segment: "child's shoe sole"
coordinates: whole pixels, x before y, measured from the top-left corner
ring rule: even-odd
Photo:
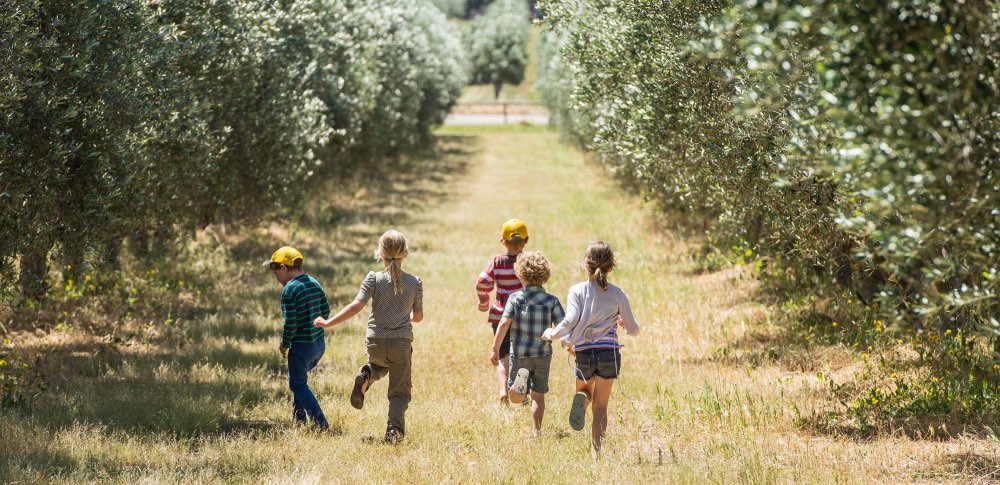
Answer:
[[[359,410],[363,408],[365,396],[365,392],[367,388],[368,381],[370,377],[370,373],[365,373],[364,366],[355,379],[355,383],[351,395],[350,400],[352,407]]]
[[[582,392],[578,392],[574,395],[569,415],[569,423],[572,429],[579,431],[583,429],[585,425],[585,410],[587,395]]]
[[[510,391],[522,395],[526,395],[528,392],[528,380],[530,373],[528,369],[522,368],[517,371],[517,374],[510,388]]]

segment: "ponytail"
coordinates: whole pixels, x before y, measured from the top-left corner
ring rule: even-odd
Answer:
[[[601,289],[606,291],[608,283],[607,280],[607,273],[601,268],[596,268],[593,274],[594,278],[598,285]]]
[[[400,260],[408,254],[408,243],[405,237],[400,232],[391,229],[382,235],[379,242],[379,247],[375,252],[376,259],[381,259],[389,263],[388,264],[385,271],[393,285],[393,291],[396,296],[402,292],[402,272],[400,264]]]
[[[616,264],[613,249],[606,243],[599,241],[590,244],[586,251],[583,263],[583,268],[591,278],[593,278],[598,285],[602,290],[607,291],[608,283],[607,277],[609,272],[614,268]]]
[[[387,269],[386,270],[393,285],[393,289],[394,295],[398,295],[402,290],[402,274],[401,268],[397,259],[392,259]]]

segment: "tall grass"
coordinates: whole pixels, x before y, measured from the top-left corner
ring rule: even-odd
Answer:
[[[557,143],[557,135],[545,129],[512,126],[500,128],[445,127],[438,151],[410,159],[397,174],[333,188],[293,220],[262,230],[224,237],[212,270],[218,284],[201,297],[208,303],[168,326],[154,321],[146,339],[118,344],[92,336],[82,324],[43,335],[16,335],[22,345],[47,352],[47,390],[23,410],[0,410],[0,482],[346,482],[439,482],[570,483],[588,481],[628,483],[985,481],[996,478],[998,447],[996,438],[967,436],[940,441],[914,440],[901,435],[861,441],[803,428],[803,416],[831,405],[827,382],[812,369],[803,372],[764,359],[752,366],[719,352],[753,352],[740,346],[749,328],[766,324],[770,310],[754,299],[755,284],[736,269],[700,275],[690,257],[697,247],[668,230],[636,194],[627,194],[579,152]],[[638,338],[625,338],[622,376],[615,384],[603,460],[590,459],[588,432],[573,432],[566,421],[573,381],[566,352],[555,350],[542,437],[532,440],[529,410],[494,403],[494,371],[489,364],[490,328],[475,307],[474,279],[488,257],[500,251],[498,226],[510,216],[526,220],[531,235],[528,249],[541,251],[552,261],[553,275],[546,289],[563,299],[569,286],[583,277],[578,263],[588,242],[601,239],[615,246],[621,263],[610,279],[628,292],[643,330]],[[309,380],[333,426],[329,433],[292,426],[285,368],[278,353],[278,284],[256,264],[280,243],[294,242],[306,255],[306,269],[324,284],[335,308],[351,302],[366,271],[377,268],[371,256],[379,233],[391,226],[402,230],[414,246],[403,268],[424,278],[426,318],[415,327],[413,389],[405,443],[394,447],[380,443],[386,420],[385,382],[375,383],[361,412],[347,404],[353,374],[365,360],[363,315],[327,333],[327,353]],[[826,373],[849,372],[852,360],[818,354],[816,366]]]

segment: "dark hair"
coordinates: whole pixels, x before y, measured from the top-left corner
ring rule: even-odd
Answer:
[[[607,291],[607,274],[616,266],[614,252],[610,245],[602,241],[597,241],[591,243],[586,250],[582,266],[589,276],[594,277],[597,283],[603,290]]]

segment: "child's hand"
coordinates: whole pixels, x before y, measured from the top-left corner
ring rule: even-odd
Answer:
[[[495,367],[499,365],[499,356],[498,351],[494,350],[492,352],[491,350],[491,355],[490,360],[492,365]]]
[[[279,344],[279,352],[281,353],[282,357],[282,358],[286,358],[289,347],[288,347],[283,344]]]
[[[557,331],[553,328],[547,328],[543,333],[541,337],[542,340],[550,341],[555,333]]]
[[[624,328],[624,323],[620,314],[617,318],[617,323],[620,328]]]
[[[488,311],[490,307],[490,302],[488,301],[484,301],[486,302],[480,302],[478,305],[478,310],[482,312],[484,312]]]
[[[314,327],[319,328],[324,328],[328,326],[327,323],[326,319],[322,317],[316,317],[314,321]]]

